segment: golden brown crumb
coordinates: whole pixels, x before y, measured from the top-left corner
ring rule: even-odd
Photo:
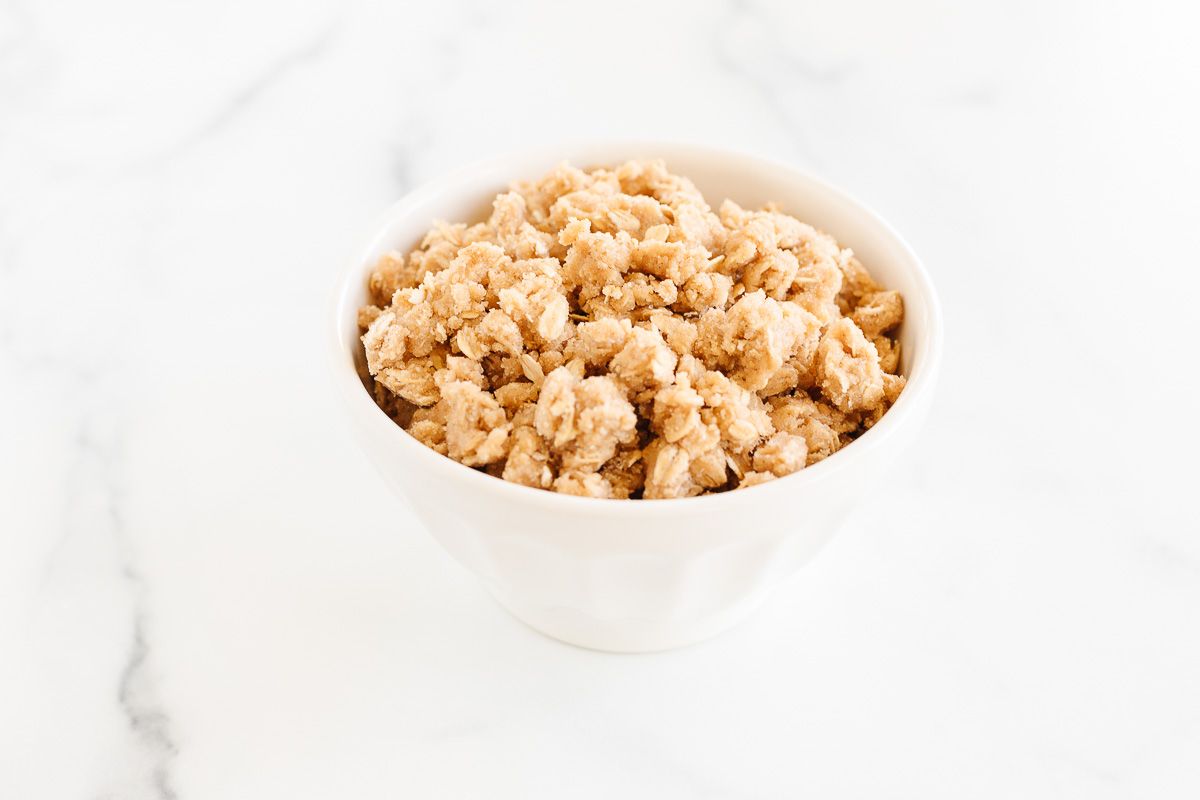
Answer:
[[[725,372],[745,388],[757,391],[767,386],[775,374],[788,362],[798,355],[810,364],[820,333],[820,326],[815,316],[793,303],[766,297],[762,289],[758,289],[739,298],[728,310],[710,309],[700,318],[694,352],[708,364]]]
[[[535,424],[537,431],[560,458],[565,470],[596,471],[614,454],[618,446],[633,441],[636,435],[637,416],[622,386],[609,376],[599,376],[581,379],[566,365],[553,370],[543,382],[535,413]]]
[[[842,411],[866,410],[877,406],[883,398],[883,374],[875,347],[850,318],[842,318],[829,326],[822,337],[818,350],[818,368],[822,392]]]
[[[395,251],[390,251],[380,258],[368,281],[368,295],[372,305],[381,307],[389,304],[393,295],[398,288],[410,285],[414,282],[414,272],[401,254]]]
[[[647,446],[643,452],[643,456],[646,462],[646,472],[643,496],[648,499],[670,498],[691,496],[699,493],[702,489],[693,480],[689,469],[690,457],[685,449],[657,438]]]
[[[716,214],[690,180],[670,173],[660,160],[585,171],[563,163],[539,181],[519,183],[495,197],[488,220],[472,225],[438,222],[408,256],[392,250],[379,259],[368,277],[368,303],[357,314],[374,395],[383,410],[430,449],[515,483],[570,494],[602,498],[681,497],[754,485],[792,473],[835,453],[879,420],[903,390],[897,329],[903,320],[902,296],[878,284],[855,256],[828,235],[770,205],[753,211],[726,200]]]
[[[900,344],[899,340],[880,335],[874,338],[873,342],[879,356],[881,369],[886,373],[896,374],[899,368],[900,358]]]
[[[576,326],[576,338],[568,343],[567,351],[571,358],[581,358],[587,366],[595,368],[606,368],[611,361],[624,347],[627,340],[632,335],[632,325],[628,319],[607,318],[590,322],[582,322]]]
[[[510,451],[501,476],[506,480],[537,488],[550,488],[555,476],[551,467],[551,456],[544,442],[532,426],[514,426],[511,438]]]
[[[900,294],[894,291],[881,291],[868,294],[861,298],[850,317],[867,338],[873,339],[897,326],[903,319],[903,304]]]
[[[634,327],[629,333],[621,350],[613,357],[609,365],[612,375],[617,379],[628,394],[637,402],[645,402],[651,400],[656,392],[673,380],[674,371],[678,358],[656,331]]]
[[[806,466],[808,446],[804,437],[784,432],[777,432],[755,449],[752,462],[755,472],[772,472],[777,478],[790,474]]]
[[[466,381],[451,381],[442,387],[443,401],[446,405],[446,441],[449,455],[469,466],[479,466],[492,463],[507,455],[510,426],[503,410],[493,396],[473,383]]]
[[[771,398],[771,418],[776,430],[802,436],[807,442],[807,464],[811,465],[831,455],[843,446],[844,441],[848,441],[850,434],[860,428],[859,420],[820,400],[814,400],[805,393],[799,392],[791,395]]]
[[[747,453],[763,438],[774,432],[774,428],[763,402],[755,393],[743,388],[719,371],[708,370],[697,381],[696,388],[706,404],[701,410],[701,417],[704,422],[714,424],[719,431],[721,442],[728,452]]]
[[[635,442],[618,448],[615,454],[601,467],[600,472],[608,482],[612,490],[612,498],[626,499],[641,491],[644,484],[644,475],[645,467],[642,450]]]
[[[741,489],[765,483],[778,477],[774,473],[768,472],[748,471],[740,480],[736,488]]]
[[[360,334],[365,333],[382,312],[382,309],[374,305],[368,305],[359,309],[357,313],[357,323]]]
[[[493,391],[497,401],[512,417],[527,404],[536,403],[540,388],[538,384],[526,381],[512,381],[501,386]]]
[[[838,296],[838,303],[843,313],[848,313],[856,307],[865,295],[879,291],[883,289],[873,278],[857,258],[852,254],[840,264],[843,275],[842,288]]]
[[[611,485],[601,473],[575,470],[568,470],[558,477],[553,484],[554,490],[561,493],[588,497],[609,498],[613,496],[613,490]]]

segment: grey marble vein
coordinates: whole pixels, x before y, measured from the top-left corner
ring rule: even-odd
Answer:
[[[171,764],[179,749],[171,732],[172,724],[166,708],[159,697],[157,687],[150,669],[151,646],[148,634],[150,628],[147,584],[139,568],[122,518],[119,488],[109,482],[109,509],[121,574],[129,587],[132,631],[128,653],[118,683],[117,701],[138,749],[143,757],[145,774],[141,777],[157,800],[176,800],[177,796],[170,773]],[[111,450],[108,477],[112,480]]]
[[[73,446],[76,456],[73,478],[64,489],[64,505],[78,505],[85,491],[99,495],[93,515],[86,520],[89,535],[108,533],[119,578],[127,587],[127,614],[130,621],[130,639],[127,652],[116,681],[116,703],[128,728],[134,757],[128,759],[121,780],[144,788],[155,800],[176,800],[178,796],[169,769],[178,749],[172,733],[171,719],[159,696],[152,670],[151,628],[147,584],[139,566],[123,512],[123,491],[119,481],[123,431],[119,425],[100,425],[103,421],[95,411],[85,411]],[[79,532],[78,525],[68,520],[60,537],[47,557],[43,589],[67,541]]]
[[[171,732],[171,720],[157,697],[147,670],[147,660],[150,652],[147,640],[147,622],[143,599],[144,583],[141,577],[127,562],[123,573],[134,584],[133,639],[128,658],[120,678],[118,699],[129,726],[150,759],[148,780],[155,796],[161,800],[174,800],[178,797],[171,780],[170,765],[178,749]]]

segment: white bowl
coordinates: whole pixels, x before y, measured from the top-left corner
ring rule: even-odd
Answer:
[[[852,505],[874,489],[889,462],[915,438],[931,402],[942,346],[942,322],[934,287],[915,253],[885,221],[846,193],[784,164],[721,149],[661,142],[567,144],[495,159],[429,182],[391,207],[367,242],[355,252],[338,289],[333,324],[335,372],[361,443],[394,491],[406,498],[430,532],[459,562],[476,573],[503,606],[535,629],[563,641],[600,650],[634,652],[662,650],[701,641],[734,625],[761,603],[771,586],[806,563],[831,537]],[[664,158],[673,172],[690,177],[714,207],[727,197],[748,208],[774,200],[787,212],[826,231],[854,250],[879,282],[902,293],[907,313],[900,333],[906,389],[880,422],[848,447],[796,474],[743,490],[684,499],[658,500],[604,500],[563,495],[513,484],[466,467],[425,447],[392,422],[375,404],[361,380],[363,357],[355,313],[366,300],[366,273],[382,252],[414,248],[435,219],[472,222],[486,217],[492,198],[514,180],[538,177],[564,159],[578,166],[613,165],[629,159]]]

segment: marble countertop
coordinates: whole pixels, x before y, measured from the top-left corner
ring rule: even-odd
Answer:
[[[1200,55],[1196,11],[1183,4],[1083,4],[825,3],[488,3],[76,2],[13,0],[0,6],[0,678],[0,797],[27,800],[301,798],[1190,798],[1200,795],[1200,523],[1196,506],[1196,298],[1200,293]],[[406,190],[462,162],[534,142],[574,136],[666,137],[730,145],[791,161],[849,189],[889,218],[923,256],[943,295],[948,345],[940,394],[923,438],[821,557],[777,591],[757,616],[721,638],[678,652],[629,658],[576,650],[534,634],[501,610],[386,491],[350,438],[327,378],[323,334],[335,270],[377,213]]]

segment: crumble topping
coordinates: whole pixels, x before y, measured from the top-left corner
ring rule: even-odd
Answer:
[[[715,213],[691,181],[669,172],[661,160],[586,170],[563,164],[538,181],[521,182],[496,197],[488,220],[471,225],[437,222],[412,253],[387,252],[367,278],[368,302],[357,314],[374,398],[381,409],[419,441],[444,455],[514,483],[575,495],[619,499],[684,497],[751,486],[791,474],[832,455],[878,421],[904,389],[897,330],[904,312],[901,295],[878,284],[849,248],[773,205],[750,211],[727,199]]]

